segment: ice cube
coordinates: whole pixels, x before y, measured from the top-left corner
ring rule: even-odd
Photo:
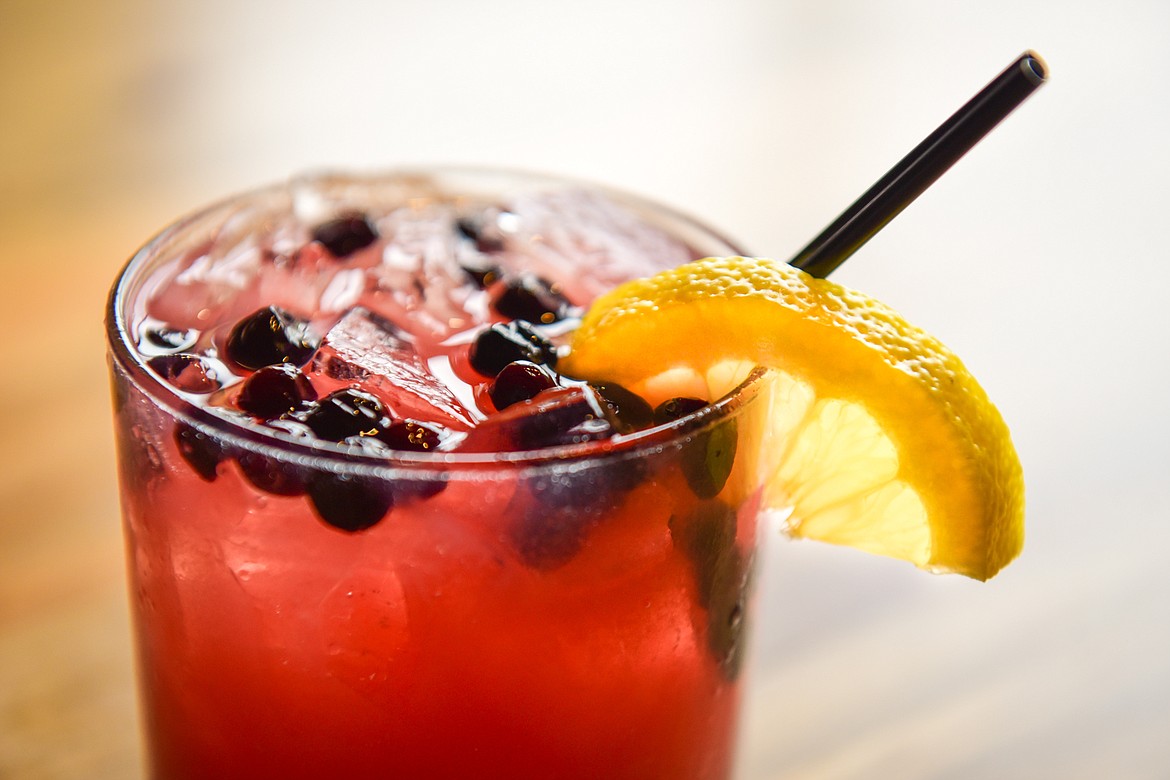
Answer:
[[[530,263],[530,271],[562,283],[574,303],[582,305],[627,279],[649,276],[661,270],[690,262],[698,257],[685,243],[656,227],[603,194],[582,189],[571,189],[548,193],[537,193],[519,198],[509,206],[518,228],[508,242],[508,248]],[[582,266],[588,269],[588,275],[581,272]]]
[[[312,242],[287,255],[270,253],[264,271],[258,278],[256,300],[277,304],[292,311],[315,313],[311,317],[332,320],[356,304],[368,285],[366,266],[372,264],[364,255],[342,260],[335,258],[320,244]]]
[[[319,392],[357,385],[381,398],[395,419],[410,418],[423,422],[433,422],[454,430],[466,430],[474,424],[474,418],[442,381],[429,372],[423,359],[415,350],[408,335],[388,320],[362,307],[354,307],[326,335],[310,364],[309,371]]]
[[[236,319],[261,305],[274,304],[297,310],[311,311],[315,300],[306,305],[293,299],[283,300],[266,288],[289,261],[309,241],[304,228],[290,214],[259,207],[241,206],[223,214],[211,233],[190,238],[191,247],[161,280],[167,294],[153,296],[150,302],[151,314],[177,327],[207,326]]]
[[[262,252],[254,243],[246,240],[240,244],[228,247],[209,246],[205,252],[193,252],[161,279],[156,289],[167,291],[163,295],[155,294],[148,300],[147,307],[150,316],[167,324],[174,329],[200,329],[214,323],[230,319],[255,282],[261,266]]]
[[[399,208],[378,222],[387,243],[380,264],[370,271],[374,288],[362,303],[390,317],[415,336],[440,340],[486,311],[486,296],[463,266],[481,257],[459,230],[455,212],[448,206],[439,203]]]

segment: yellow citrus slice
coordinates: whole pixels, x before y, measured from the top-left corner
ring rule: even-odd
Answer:
[[[928,570],[956,572],[985,581],[1018,555],[1023,543],[1023,474],[1004,421],[976,380],[945,346],[877,301],[774,260],[733,257],[709,258],[623,285],[597,300],[574,335],[570,352],[560,365],[565,374],[621,384],[655,403],[671,395],[705,394],[709,401],[731,390],[755,365],[772,369],[770,391],[762,402],[771,404],[761,455],[766,506],[786,512],[791,535],[840,544],[906,560]]]

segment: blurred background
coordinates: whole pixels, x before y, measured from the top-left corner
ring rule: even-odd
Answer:
[[[882,298],[950,345],[982,381],[1012,426],[1028,480],[1029,537],[1023,558],[987,585],[922,574],[903,564],[808,543],[770,539],[765,557],[739,778],[1166,778],[1170,770],[1170,593],[1165,566],[1170,533],[1168,380],[1165,229],[1170,135],[1170,5],[1149,0],[1073,0],[849,3],[830,0],[598,0],[588,3],[512,0],[199,2],[0,0],[0,373],[0,778],[139,778],[141,773],[101,326],[106,291],[125,257],[167,222],[213,199],[313,167],[378,168],[427,163],[493,164],[567,173],[636,191],[702,217],[759,254],[788,257],[1022,51],[1034,47],[1051,65],[1051,81],[833,277]]]

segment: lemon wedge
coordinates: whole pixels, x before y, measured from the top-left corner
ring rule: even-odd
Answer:
[[[767,507],[785,513],[790,535],[848,546],[912,562],[921,568],[987,580],[1018,555],[1023,545],[1023,473],[1005,422],[976,380],[945,346],[876,300],[774,260],[729,257],[702,260],[623,285],[597,300],[584,318],[560,367],[568,375],[621,384],[653,401],[704,391],[709,401],[729,391],[756,366],[771,368],[766,431],[761,432],[761,480]]]

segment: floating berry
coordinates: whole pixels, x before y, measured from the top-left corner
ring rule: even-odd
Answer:
[[[490,230],[491,226],[487,225],[482,218],[461,217],[455,223],[456,229],[461,236],[474,243],[478,251],[486,253],[493,253],[501,251],[504,247],[503,237],[498,230]]]
[[[318,438],[339,443],[350,437],[358,436],[369,437],[378,436],[392,423],[383,406],[375,395],[354,389],[343,389],[330,394],[320,401],[304,416],[303,420]]]
[[[708,611],[708,645],[724,673],[730,679],[734,679],[740,670],[745,642],[743,630],[747,599],[750,587],[751,562],[736,543],[737,516],[734,509],[720,501],[703,502],[689,515],[673,517],[669,525],[673,542],[690,560],[695,579],[698,603]]]
[[[496,264],[485,261],[483,262],[466,262],[459,264],[462,269],[480,289],[486,289],[498,281],[502,274],[502,269]]]
[[[647,401],[620,385],[609,383],[591,385],[604,404],[604,410],[618,432],[627,433],[649,427],[654,423],[653,409]]]
[[[498,410],[502,410],[516,403],[532,399],[542,391],[556,386],[556,380],[552,373],[544,367],[527,361],[515,361],[504,367],[499,373],[489,388],[489,396]]]
[[[350,214],[318,225],[312,232],[312,239],[323,245],[335,258],[344,258],[372,244],[378,237],[378,233],[367,217],[361,214]]]
[[[150,368],[161,376],[176,389],[193,394],[207,394],[219,389],[222,385],[218,379],[215,370],[207,366],[203,359],[195,355],[180,354],[176,355],[161,355],[150,358],[147,362]]]
[[[140,335],[139,351],[146,354],[161,352],[166,353],[173,353],[188,350],[197,342],[199,333],[197,330],[182,330],[161,324],[144,328]]]
[[[700,399],[688,397],[675,397],[661,403],[652,411],[655,424],[665,424],[689,415],[709,405],[706,401]]]
[[[509,538],[514,548],[526,565],[543,570],[550,570],[562,565],[577,553],[591,529],[611,515],[625,493],[633,487],[642,472],[636,467],[641,462],[635,459],[620,459],[594,463],[589,467],[577,469],[552,468],[525,478],[522,483],[532,500],[511,526]],[[630,475],[637,475],[632,484]]]
[[[269,428],[277,430],[294,439],[311,439],[315,438],[311,429],[304,423],[299,420],[291,418],[274,418],[265,421],[265,426]]]
[[[380,458],[393,458],[396,450],[432,451],[442,439],[439,432],[413,421],[400,421],[393,424],[378,437],[362,436],[351,436],[341,442],[347,449],[349,454]],[[429,470],[424,474],[401,475],[395,478],[393,492],[395,503],[404,503],[431,498],[444,490],[448,484],[445,477]]]
[[[263,420],[274,420],[287,413],[296,411],[317,398],[317,394],[308,377],[297,366],[284,363],[261,368],[246,379],[237,400],[237,407]]]
[[[549,510],[542,505],[522,513],[510,530],[508,537],[514,549],[525,565],[538,570],[549,571],[565,564],[579,551],[589,530],[600,520],[604,512],[587,508],[562,507]]]
[[[393,449],[420,452],[434,452],[444,438],[439,430],[412,420],[403,420],[394,423],[387,429],[382,439]],[[414,477],[404,477],[395,481],[395,499],[404,502],[429,499],[447,488],[447,480],[431,474]]]
[[[285,463],[264,454],[245,451],[241,451],[236,454],[236,461],[247,480],[255,487],[269,494],[285,496],[296,496],[304,494],[306,490],[305,477],[304,473],[293,465]]]
[[[693,492],[700,498],[713,498],[721,492],[733,469],[737,447],[738,435],[735,419],[729,419],[696,436],[683,452],[681,464],[684,476]]]
[[[266,366],[287,363],[297,366],[303,365],[312,357],[319,343],[319,339],[312,331],[307,320],[299,318],[276,306],[270,306],[259,310],[237,322],[229,334],[225,347],[226,356],[232,363],[249,370],[257,370]]]
[[[340,443],[346,448],[348,453],[365,456],[386,458],[393,454],[392,448],[386,443],[376,436],[355,435],[344,438]]]
[[[531,324],[523,320],[513,320],[506,323],[496,323],[480,333],[469,349],[469,362],[476,371],[486,376],[495,377],[511,362],[523,361],[555,367],[558,356],[556,346],[533,328]]]
[[[211,482],[216,479],[218,465],[224,458],[224,452],[221,444],[193,426],[180,422],[174,428],[174,437],[177,448],[181,456],[204,481]]]
[[[531,273],[525,273],[518,276],[506,279],[498,285],[494,295],[493,304],[497,312],[507,318],[524,320],[534,323],[549,324],[563,319],[571,313],[573,307],[568,299],[561,293],[559,286]]]
[[[568,562],[580,549],[587,534],[614,506],[609,493],[599,490],[591,472],[563,473],[555,471],[526,479],[525,485],[532,499],[529,505],[514,521],[509,531],[508,538],[519,557],[526,565],[539,570],[552,570]]]
[[[380,436],[380,440],[385,443],[392,449],[422,452],[433,451],[438,447],[442,440],[442,436],[438,430],[413,420],[400,420],[389,425]]]
[[[320,472],[309,481],[307,491],[311,502],[320,519],[332,527],[351,533],[367,529],[381,521],[394,504],[394,498],[388,482],[372,477],[366,477]]]

